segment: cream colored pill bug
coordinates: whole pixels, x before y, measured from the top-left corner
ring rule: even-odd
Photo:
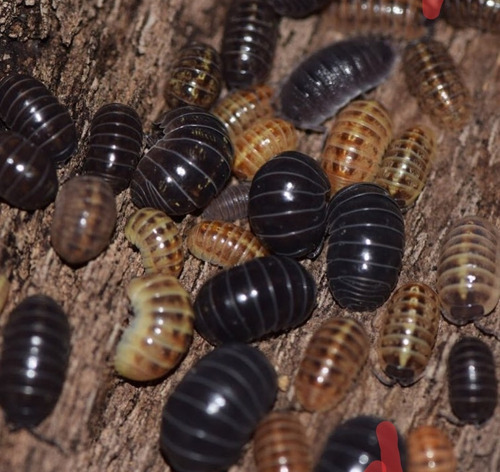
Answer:
[[[158,273],[145,275],[130,282],[127,291],[134,313],[134,318],[123,334],[117,346],[114,362],[115,369],[119,375],[133,381],[148,381],[157,379],[165,375],[178,365],[190,346],[193,334],[193,323],[194,317],[192,305],[188,294],[175,277],[164,274]]]
[[[5,274],[0,274],[0,312],[2,311],[6,304],[8,298],[10,287],[10,283],[8,279]]]

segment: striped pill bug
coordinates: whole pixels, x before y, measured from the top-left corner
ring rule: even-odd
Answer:
[[[160,125],[163,130],[164,135],[141,159],[132,177],[130,190],[133,203],[138,207],[152,207],[163,211],[169,215],[184,215],[206,207],[210,202],[224,187],[229,180],[234,156],[233,147],[224,126],[216,116],[198,107],[188,106],[174,109],[166,113]]]
[[[401,211],[395,202],[380,186],[370,183],[357,183],[344,188],[335,194],[328,205],[327,274],[329,286],[335,300],[344,308],[359,311],[373,311],[387,301],[398,280],[404,252],[405,236],[404,221]]]
[[[143,136],[142,123],[140,117],[132,107],[119,103],[108,103],[98,109],[91,122],[87,153],[85,157],[82,173],[100,176],[110,184],[115,194],[119,193],[129,186],[130,180],[140,158]]]
[[[270,255],[267,249],[252,232],[230,222],[216,221],[203,221],[197,224],[189,230],[186,240],[186,245],[189,251],[197,258],[202,260],[225,268],[237,265],[258,257]]]
[[[149,381],[158,379],[166,375],[178,365],[190,347],[193,335],[193,326],[194,314],[189,295],[179,282],[177,278],[170,275],[159,273],[152,273],[132,280],[127,288],[127,292],[135,315],[133,320],[123,334],[117,346],[114,361],[114,368],[120,376],[133,381]]]
[[[0,118],[9,129],[20,134],[42,149],[44,153],[51,158],[56,165],[62,164],[68,160],[76,149],[78,140],[75,125],[68,111],[47,88],[42,82],[26,74],[13,73],[6,76],[0,81]]]
[[[249,192],[251,184],[250,182],[241,182],[234,185],[229,185],[218,195],[214,198],[201,214],[201,218],[207,220],[213,220],[228,221],[232,222],[240,219],[244,219],[248,217],[248,208]]]
[[[2,353],[0,357],[0,404],[5,414],[7,422],[16,429],[35,427],[50,415],[59,399],[65,379],[70,355],[70,328],[67,317],[61,307],[51,298],[45,295],[37,294],[26,298],[13,309],[4,328]]]
[[[183,268],[185,255],[181,236],[175,222],[167,215],[161,211],[153,208],[146,207],[138,210],[128,219],[124,231],[126,237],[129,242],[139,248],[141,255],[143,265],[146,273],[165,273],[176,277],[179,276]]]
[[[321,10],[331,3],[332,3],[332,0],[268,0],[268,2],[272,7],[276,13],[284,17],[297,18],[303,18]]]
[[[233,341],[248,342],[262,338],[268,335],[297,327],[308,319],[316,302],[316,284],[312,276],[301,264],[290,258],[278,256],[259,257],[222,271],[206,281],[199,291],[194,302],[195,318],[195,328],[200,335],[214,345]]]
[[[495,360],[489,346],[479,339],[472,337],[464,337],[454,344],[448,356],[448,386],[449,400],[452,411],[459,420],[467,423],[480,424],[492,417],[498,402],[498,383],[495,365]]]
[[[277,377],[273,367],[263,353],[254,347],[239,343],[231,343],[218,347],[200,359],[187,373],[169,396],[163,410],[160,437],[160,445],[162,453],[171,467],[178,472],[191,472],[195,471],[216,472],[226,469],[237,461],[260,421],[270,410],[275,400],[277,389]]]
[[[71,265],[81,265],[98,256],[109,244],[116,224],[117,214],[115,198],[111,186],[98,176],[85,175],[72,178],[62,186],[55,200],[55,207],[50,232],[52,245],[57,254],[67,263]]]
[[[368,182],[373,181],[381,163],[384,154],[392,138],[392,120],[384,106],[376,100],[355,100],[345,107],[337,116],[328,134],[321,156],[321,166],[327,175],[331,185],[332,195],[345,186],[358,182]]]
[[[335,115],[339,109],[359,95],[381,83],[392,71],[396,56],[394,48],[387,39],[365,36],[360,36],[333,43],[315,52],[296,67],[285,81],[279,93],[278,101],[281,115],[299,128],[317,130],[325,120]]]
[[[58,180],[55,165],[43,149],[37,147],[21,135],[11,131],[0,131],[0,197],[10,205],[14,207],[29,211],[43,208],[55,200],[58,189]]]
[[[449,321],[457,325],[463,325],[469,322],[474,321],[492,312],[497,304],[500,297],[500,237],[498,229],[487,219],[473,214],[460,219],[454,223],[447,233],[442,243],[437,266],[437,278],[436,287],[440,300],[443,316]]]
[[[6,275],[1,273],[0,274],[0,313],[1,313],[7,302],[9,295],[10,287],[10,283]]]
[[[445,19],[448,23],[456,27],[472,27],[482,31],[496,34],[500,34],[500,0],[446,0],[443,4],[440,16]]]

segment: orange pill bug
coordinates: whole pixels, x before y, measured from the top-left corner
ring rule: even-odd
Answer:
[[[186,242],[188,250],[196,257],[204,261],[227,268],[250,260],[256,257],[269,256],[269,252],[252,232],[230,222],[216,221],[204,221],[196,225],[189,231]]]
[[[383,370],[388,376],[397,381],[403,386],[409,386],[421,378],[428,363],[437,337],[440,315],[439,299],[436,293],[426,284],[415,282],[411,282],[400,287],[394,292],[389,301],[384,315],[379,342],[379,356]]]
[[[391,142],[383,158],[374,182],[381,186],[391,195],[402,210],[406,210],[413,205],[421,193],[427,180],[436,152],[435,136],[433,130],[424,126],[418,125],[409,128]]]
[[[130,282],[127,291],[135,316],[129,327],[125,330],[117,346],[114,362],[115,369],[120,376],[135,381],[145,381],[154,380],[164,376],[178,365],[190,346],[193,334],[193,322],[194,318],[192,305],[188,294],[175,277],[161,273],[145,275]]]
[[[184,250],[182,244],[182,240],[175,222],[167,215],[161,211],[150,207],[145,207],[135,212],[129,219],[125,227],[125,236],[129,242],[139,248],[146,273],[150,273],[161,272],[175,276],[179,276],[182,270],[184,262]]]
[[[364,328],[360,323],[353,319],[336,317],[330,319],[323,323],[313,335],[307,347],[298,369],[295,379],[296,396],[301,405],[308,411],[325,411],[334,407],[342,400],[358,375],[367,360],[369,348],[369,340]]]
[[[312,467],[311,446],[305,433],[305,429],[301,423],[291,412],[279,411],[275,411],[268,414],[259,424],[255,432],[253,447],[255,463],[258,472],[312,472]]]
[[[352,102],[339,113],[331,128],[321,155],[321,166],[327,175],[330,182],[332,195],[342,188],[354,183],[373,181],[378,170],[383,156],[392,138],[392,121],[385,107],[380,103],[374,100],[357,100]]]

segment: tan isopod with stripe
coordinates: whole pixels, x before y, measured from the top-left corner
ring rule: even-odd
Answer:
[[[10,283],[6,276],[4,274],[0,274],[0,312],[2,311],[7,301],[9,293],[10,287]]]
[[[154,380],[162,377],[178,365],[190,346],[193,334],[194,313],[189,295],[180,284],[177,278],[167,274],[155,273],[133,279],[128,286],[127,291],[135,316],[129,326],[124,332],[117,346],[114,362],[115,369],[120,376],[136,381],[145,381]]]

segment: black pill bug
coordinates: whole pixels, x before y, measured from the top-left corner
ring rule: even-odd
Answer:
[[[139,160],[142,147],[143,132],[141,119],[137,113],[132,107],[119,103],[110,103],[102,106],[95,114],[91,122],[88,149],[83,168],[82,173],[96,175],[107,181],[111,186],[116,195],[129,186],[130,180]]]
[[[247,218],[248,214],[248,207],[249,193],[251,182],[242,182],[235,185],[229,185],[215,198],[211,202],[204,210],[201,215],[202,218],[208,220],[216,220],[233,222],[240,219]]]
[[[330,289],[337,302],[344,308],[359,311],[372,311],[382,305],[389,297],[397,282],[402,264],[405,240],[404,220],[401,211],[395,201],[379,185],[368,183],[361,183],[348,186],[337,192],[330,202],[328,207],[327,274]]]
[[[248,342],[262,338],[266,335],[293,328],[303,323],[310,315],[315,304],[317,290],[314,279],[304,267],[293,259],[280,256],[267,256],[256,258],[218,273],[207,281],[201,288],[194,302],[195,316],[195,330],[213,345],[231,341]]]
[[[70,328],[66,315],[58,304],[51,297],[39,294],[25,298],[11,313],[3,332],[3,344],[0,362],[0,403],[5,413],[7,422],[15,428],[32,428],[42,422],[53,410],[60,396],[65,379],[70,350]]]
[[[325,120],[335,115],[339,109],[357,96],[381,83],[391,72],[396,57],[394,49],[389,40],[367,36],[361,36],[333,43],[313,53],[295,68],[285,82],[279,93],[279,106],[281,114],[300,128],[317,130]]]
[[[319,11],[320,10],[332,2],[332,0],[268,0],[269,5],[270,4],[277,14],[285,17],[298,18],[302,18]]]
[[[164,211],[169,216],[187,214],[207,206],[210,202],[224,187],[231,175],[231,168],[234,157],[234,151],[227,131],[221,121],[212,114],[198,107],[186,106],[169,111],[164,117],[160,125],[163,130],[164,135],[141,159],[132,177],[131,186],[131,195],[133,203],[139,208],[150,207]]]
[[[226,469],[237,461],[244,446],[250,439],[259,422],[271,408],[275,400],[277,389],[277,378],[274,369],[263,353],[256,348],[239,343],[232,343],[217,348],[199,360],[188,372],[170,395],[163,409],[160,439],[161,450],[170,466],[177,472],[214,472]]]
[[[5,76],[0,82],[0,117],[9,129],[19,133],[39,147],[57,164],[61,164],[68,160],[77,147],[77,134],[74,122],[68,111],[47,88],[42,82],[26,74],[19,74],[15,73]]]

